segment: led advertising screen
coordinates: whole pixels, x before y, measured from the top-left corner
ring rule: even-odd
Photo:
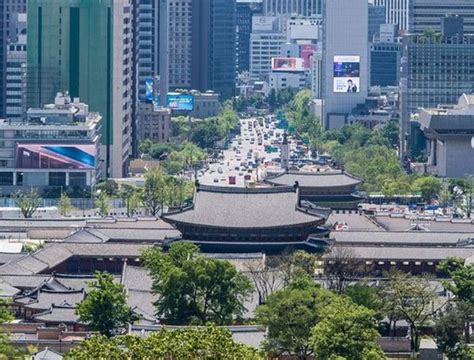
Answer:
[[[16,150],[16,167],[23,169],[94,169],[96,166],[96,147],[92,144],[78,145],[50,144],[34,144],[18,143]]]
[[[303,59],[301,58],[289,57],[291,58],[281,57],[275,57],[277,58],[272,58],[272,71],[304,71],[303,63]]]
[[[303,60],[303,65],[305,69],[310,69],[311,67],[311,58],[317,50],[317,46],[313,44],[305,44],[300,46],[300,55]]]
[[[151,78],[149,78],[145,80],[145,85],[146,89],[145,96],[145,100],[151,102],[154,100],[154,80]]]
[[[360,56],[335,56],[333,64],[333,72],[334,84],[333,91],[337,93],[342,93],[346,92],[351,93],[358,93],[360,90]]]
[[[192,95],[191,94],[169,93],[167,97],[167,107],[171,109],[171,110],[184,111],[192,111],[194,106],[194,99]]]

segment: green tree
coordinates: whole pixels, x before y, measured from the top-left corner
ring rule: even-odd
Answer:
[[[145,208],[152,216],[158,216],[159,211],[162,210],[165,204],[167,195],[166,182],[165,176],[161,170],[156,168],[148,170],[145,174],[145,181],[144,188],[142,194],[142,201]]]
[[[95,200],[95,205],[98,212],[101,217],[104,217],[108,215],[110,211],[110,201],[109,197],[106,192],[100,192],[96,195]]]
[[[437,178],[433,176],[424,176],[416,179],[413,183],[413,190],[421,192],[424,199],[430,204],[434,198],[439,195],[442,187],[441,181]]]
[[[466,313],[463,307],[450,306],[447,310],[442,313],[436,318],[434,330],[436,341],[438,348],[452,360],[457,360],[474,359],[474,353],[469,356],[469,347],[465,341],[463,331],[465,329],[466,319]]]
[[[31,218],[41,204],[42,200],[38,194],[37,190],[31,187],[29,191],[15,191],[11,196],[15,203],[17,207],[19,207],[22,214],[24,218]]]
[[[443,281],[443,286],[454,294],[454,299],[456,303],[458,314],[464,314],[464,341],[469,344],[470,338],[470,322],[472,321],[474,312],[474,264],[465,264],[462,258],[451,257],[446,259],[438,265],[438,269],[450,277],[450,281]]]
[[[127,215],[128,217],[132,217],[137,211],[141,203],[141,199],[140,190],[136,187],[132,185],[126,184],[122,184],[120,187],[120,196],[125,203],[126,207]]]
[[[60,215],[65,216],[67,216],[72,209],[73,208],[72,205],[71,201],[69,197],[65,192],[61,192],[61,195],[57,207],[60,214]]]
[[[198,324],[203,325],[209,322],[220,324],[229,324],[242,315],[245,309],[243,305],[244,300],[248,298],[252,290],[252,286],[249,279],[241,273],[228,261],[205,257],[200,254],[197,246],[186,242],[172,244],[167,253],[156,247],[147,249],[143,255],[144,264],[149,271],[153,281],[152,290],[158,299],[155,303],[157,316],[165,318],[166,322],[170,324]]]
[[[308,359],[313,353],[313,348],[310,342],[311,330],[321,319],[321,310],[325,306],[333,299],[334,295],[330,292],[315,285],[313,279],[304,277],[291,283],[287,289],[276,291],[268,297],[267,303],[258,307],[256,311],[258,323],[267,326],[267,337],[264,343],[264,349],[272,354],[278,355],[286,353],[294,354],[300,359]]]
[[[117,182],[113,180],[109,179],[108,179],[97,184],[96,189],[100,191],[100,192],[104,192],[110,197],[118,197],[119,195],[119,186]]]
[[[430,320],[435,312],[433,309],[433,302],[436,297],[436,291],[432,284],[429,277],[425,276],[414,276],[396,271],[388,274],[388,279],[384,286],[382,294],[386,309],[389,309],[390,314],[396,314],[408,323],[411,343],[411,348],[413,352],[417,351],[419,344],[419,335],[420,327],[424,326],[428,320]]]
[[[331,302],[320,311],[321,320],[315,325],[312,331],[311,342],[317,359],[326,360],[333,359],[337,356],[349,360],[386,359],[376,341],[379,335],[376,329],[374,319],[375,312],[354,303],[346,297],[335,297]]]
[[[111,274],[104,272],[95,274],[95,280],[90,283],[90,289],[85,298],[81,303],[77,305],[76,312],[80,322],[87,324],[93,330],[98,331],[103,335],[108,337],[112,336],[112,331],[116,328],[125,326],[129,323],[137,320],[137,318],[127,304],[126,296],[123,289],[123,285],[115,282]]]
[[[87,339],[67,353],[65,359],[78,360],[101,359],[160,359],[193,360],[211,359],[228,360],[242,359],[249,360],[263,360],[256,349],[234,342],[230,330],[210,325],[204,328],[187,328],[172,330],[163,329],[158,332],[154,332],[145,338],[131,335],[108,338],[101,336],[94,336]]]
[[[355,304],[363,306],[373,311],[377,319],[381,319],[381,315],[382,301],[379,295],[380,289],[374,286],[369,286],[365,284],[361,283],[355,283],[357,284],[350,285],[345,288],[344,294],[350,298]]]

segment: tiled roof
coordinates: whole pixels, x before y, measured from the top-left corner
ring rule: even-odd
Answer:
[[[296,171],[294,172],[290,171],[265,180],[268,183],[276,185],[289,186],[293,186],[297,182],[300,187],[317,188],[354,186],[358,185],[363,181],[347,173],[340,171],[314,172],[304,172]]]
[[[15,299],[15,302],[24,305],[28,308],[36,310],[45,311],[49,309],[52,305],[61,306],[65,304],[74,307],[84,299],[85,293],[84,291],[53,291],[39,290],[39,291],[28,296]]]
[[[396,247],[388,246],[381,246],[377,247],[371,246],[343,246],[339,247],[343,249],[349,254],[355,258],[353,259],[370,260],[376,261],[380,260],[397,261],[395,260],[406,261],[414,261],[419,260],[430,261],[439,261],[449,257],[460,257],[465,259],[474,255],[474,248],[437,247],[425,247],[403,246]],[[333,252],[329,252],[322,257],[330,258]],[[335,248],[336,255],[339,248]]]
[[[161,228],[160,229],[152,228],[147,229],[143,228],[84,228],[73,234],[64,240],[66,242],[76,242],[93,243],[116,242],[151,242],[149,243],[161,242],[168,239],[177,239],[181,238],[181,234],[177,229]]]
[[[134,257],[138,258],[141,254],[141,251],[148,245],[140,244],[101,243],[49,243],[34,253],[16,260],[0,266],[0,275],[3,274],[35,274],[46,271],[62,263],[72,256],[87,257]]]
[[[306,224],[320,224],[323,217],[304,211],[298,207],[298,197],[295,189],[290,187],[274,188],[229,188],[206,186],[200,186],[196,192],[193,206],[178,213],[165,215],[165,220],[178,223],[231,228],[258,228],[279,227]]]
[[[467,240],[471,235],[464,233],[444,233],[417,231],[412,231],[408,232],[398,231],[391,232],[385,231],[333,231],[330,236],[335,239],[337,243],[347,244],[355,246],[359,245],[368,246],[373,245],[396,246],[408,245],[415,246],[456,246],[460,241]]]
[[[68,306],[59,306],[53,305],[51,308],[41,313],[39,313],[33,316],[38,322],[51,323],[58,323],[73,324],[78,323],[78,317],[75,313],[75,308]]]

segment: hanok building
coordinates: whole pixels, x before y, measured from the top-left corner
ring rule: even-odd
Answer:
[[[328,216],[317,208],[304,206],[299,202],[298,187],[237,188],[205,186],[197,184],[193,205],[165,215],[164,220],[174,224],[181,232],[184,239],[199,245],[204,252],[224,252],[249,253],[254,252],[279,253],[288,248],[295,249],[305,249],[309,251],[321,251],[329,242],[327,228],[323,226]]]
[[[347,210],[356,209],[358,205],[363,199],[357,195],[357,188],[363,181],[343,171],[336,171],[315,172],[289,171],[265,180],[266,183],[276,186],[289,186],[298,183],[299,188],[300,200],[304,200],[309,201],[319,206],[337,210]]]

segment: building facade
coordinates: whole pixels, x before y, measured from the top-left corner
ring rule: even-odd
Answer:
[[[161,55],[160,64],[166,64],[167,71],[164,66],[160,65],[160,79],[168,81],[170,89],[195,89],[203,92],[210,90],[218,92],[225,98],[233,96],[235,89],[236,67],[236,0],[162,0],[160,23],[160,49]],[[163,72],[168,73],[163,76]]]
[[[23,29],[23,31],[17,31],[16,41],[10,41],[7,45],[7,50],[5,76],[5,118],[14,118],[23,117],[26,112],[26,72],[27,50],[26,27],[26,14],[18,14],[19,20],[17,24],[19,24],[18,29]]]
[[[417,119],[413,121],[416,122],[423,133],[426,143],[425,149],[428,159],[426,166],[426,171],[442,177],[461,178],[474,174],[474,150],[472,144],[472,139],[474,135],[474,95],[469,95],[463,94],[455,106],[432,108],[434,109],[421,109]]]
[[[407,31],[409,28],[409,15],[410,5],[413,0],[373,0],[373,4],[376,6],[384,6],[385,8],[386,24],[395,24],[399,26],[400,30]]]
[[[138,116],[138,136],[141,141],[149,139],[154,142],[168,142],[170,137],[171,125],[171,111],[165,108],[157,107],[151,102],[147,103],[143,102],[139,103]]]
[[[456,15],[464,19],[464,30],[466,34],[474,34],[474,2],[470,0],[410,0],[409,25],[408,30],[409,28],[410,33],[421,33],[429,28],[437,31],[441,31],[441,19],[448,15]]]
[[[264,15],[268,16],[289,15],[298,15],[307,16],[322,15],[322,0],[263,0],[263,7]]]
[[[0,117],[5,117],[6,103],[5,99],[6,93],[6,74],[7,52],[8,45],[12,42],[17,42],[17,24],[18,14],[26,14],[26,0],[0,0]]]
[[[236,7],[236,34],[237,38],[236,43],[236,50],[237,72],[249,71],[250,67],[250,37],[252,30],[252,17],[255,15],[262,15],[262,0],[237,0]]]
[[[464,93],[468,94],[474,92],[474,36],[454,37],[441,36],[433,38],[427,38],[421,35],[404,35],[403,46],[401,76],[401,95],[402,125],[401,148],[403,154],[410,153],[410,144],[406,142],[410,137],[411,132],[410,125],[410,117],[420,108],[435,108],[440,104],[456,104],[460,96]]]
[[[364,102],[367,96],[368,90],[368,2],[364,0],[326,0],[324,4],[323,45],[323,72],[322,89],[324,105],[323,125],[327,128],[338,128],[346,124],[348,114],[356,105]]]
[[[280,55],[282,46],[286,41],[286,34],[280,30],[280,20],[276,17],[270,17],[254,16],[252,20],[253,22],[253,28],[250,40],[250,75],[252,79],[257,80],[263,77],[268,77],[271,70],[271,59]]]
[[[379,86],[383,87],[390,86],[398,86],[400,77],[401,44],[399,43],[391,43],[375,42],[370,45],[370,86]]]
[[[73,191],[80,191],[94,186],[97,180],[101,178],[103,173],[100,158],[100,138],[101,116],[97,113],[90,112],[88,106],[77,99],[71,99],[69,95],[58,93],[53,104],[48,104],[42,108],[30,108],[25,119],[9,119],[0,121],[0,130],[2,146],[0,150],[0,184],[4,193],[9,193],[15,189],[23,187],[27,188],[34,187],[42,191],[54,188],[71,187]]]
[[[40,107],[52,101],[58,91],[69,91],[72,97],[81,97],[90,107],[92,111],[99,112],[103,118],[102,131],[102,143],[107,177],[122,177],[128,175],[129,155],[131,155],[133,83],[133,49],[132,4],[131,0],[107,0],[96,2],[81,0],[31,0],[28,12],[28,67],[27,90],[28,106],[33,107]]]

